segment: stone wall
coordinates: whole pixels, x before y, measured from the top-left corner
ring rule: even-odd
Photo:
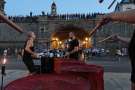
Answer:
[[[72,25],[79,28],[83,28],[85,30],[89,32],[93,29],[98,21],[98,19],[73,19],[69,20],[61,19],[60,20],[53,18],[55,19],[49,19],[45,16],[39,16],[37,20],[37,22],[31,22],[23,23],[25,22],[19,23],[16,22],[19,26],[23,28],[25,32],[32,31],[34,31],[35,32],[37,36],[37,40],[42,40],[43,41],[45,42],[51,39],[51,36],[55,31],[64,26]],[[122,36],[129,38],[131,37],[134,29],[134,26],[130,24],[125,23],[121,23],[115,22],[114,23],[110,23],[104,26],[93,36],[92,41],[94,47],[95,47],[111,48],[113,46],[111,45],[118,47],[116,46],[125,47],[125,45],[122,46],[118,45],[114,42],[108,43],[110,42],[104,42],[101,44],[99,44],[96,42],[106,37],[115,33],[119,33]],[[1,48],[14,47],[22,47],[26,38],[26,33],[21,34],[14,30],[6,24],[4,23],[0,23],[0,46]],[[39,42],[41,41],[37,41]],[[114,45],[115,44],[117,45]]]

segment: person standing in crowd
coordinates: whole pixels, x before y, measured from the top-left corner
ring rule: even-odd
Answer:
[[[106,24],[110,22],[111,21],[128,22],[127,23],[135,24],[135,9],[127,11],[112,13],[108,14],[101,18],[103,19],[98,23],[96,28],[95,29],[95,30],[100,28],[101,26]],[[134,55],[135,51],[135,30],[133,34],[133,35],[131,39],[131,40],[123,38],[124,37],[118,37],[118,39],[124,42],[129,43],[129,50],[128,48],[129,54],[129,58],[130,56],[132,70],[131,75],[131,83],[132,81],[131,88],[133,90],[135,90],[135,53]]]
[[[25,43],[24,47],[23,60],[23,61],[30,73],[31,74],[37,73],[36,72],[36,70],[34,66],[33,58],[37,58],[37,55],[34,51],[34,41],[36,37],[35,33],[33,32],[29,32],[28,35],[28,37]]]
[[[68,45],[68,51],[67,49],[68,53],[67,51],[65,56],[67,56],[72,59],[78,60],[79,58],[79,50],[78,52],[79,48],[79,42],[76,38],[73,32],[70,32],[69,34],[69,38],[67,43]]]

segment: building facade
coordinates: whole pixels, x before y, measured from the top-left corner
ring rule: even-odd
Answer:
[[[115,12],[127,11],[128,10],[135,9],[135,0],[123,0],[119,3],[117,3],[115,10]]]
[[[55,2],[53,2],[51,6],[51,12],[50,14],[46,14],[43,12],[42,11],[42,15],[34,16],[31,15],[23,17],[24,16],[9,16],[9,19],[13,21],[25,30],[25,32],[30,31],[34,31],[36,34],[37,38],[36,42],[38,43],[37,46],[38,47],[45,47],[47,48],[48,46],[52,48],[58,48],[61,43],[64,43],[64,40],[60,38],[64,38],[67,39],[67,37],[65,37],[69,31],[77,32],[78,37],[80,38],[81,42],[86,44],[85,48],[86,47],[93,47],[110,49],[127,47],[126,45],[122,44],[119,42],[109,40],[101,43],[97,42],[113,34],[117,33],[121,35],[122,36],[129,38],[131,37],[134,29],[134,25],[125,23],[121,23],[113,22],[115,23],[110,23],[104,26],[93,35],[95,36],[90,37],[87,34],[95,27],[96,23],[100,20],[99,17],[100,16],[104,14],[95,13],[97,14],[61,14],[57,14],[57,7]],[[1,51],[5,48],[13,48],[11,49],[19,48],[23,48],[24,43],[26,38],[27,33],[20,34],[4,23],[0,23],[0,45]],[[125,6],[125,2],[123,2],[127,0],[123,0],[120,4],[117,5],[116,10],[117,11],[119,11],[118,7],[123,8],[119,10],[125,11],[124,10],[124,6],[121,6],[124,4]],[[57,38],[62,41],[56,42],[54,43],[59,45],[55,46],[52,46],[52,42],[55,37],[55,39]],[[86,38],[88,38],[88,41],[89,45],[87,45]],[[2,7],[1,11],[4,11]],[[84,32],[84,33],[82,37],[82,32]],[[1,2],[0,4],[5,4]],[[135,3],[131,3],[129,4],[133,4]],[[63,37],[59,37],[62,36],[63,34]],[[58,33],[58,34],[56,33],[57,31]],[[131,1],[133,0],[129,0]]]
[[[0,10],[4,15],[5,13],[4,9],[5,11],[5,2],[6,4],[5,0],[0,0]]]

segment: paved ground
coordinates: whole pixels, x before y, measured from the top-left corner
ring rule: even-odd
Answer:
[[[129,81],[130,77],[130,74],[128,73],[108,73],[110,72],[104,74],[104,80],[105,90],[130,90],[130,79]],[[18,79],[19,78],[27,76],[28,72],[24,70],[7,70],[6,72],[7,74],[4,78],[4,85],[6,85],[14,80]],[[0,80],[1,82],[1,78]]]
[[[130,90],[130,72],[131,70],[130,65],[130,61],[128,57],[116,57],[112,56],[114,57],[89,57],[91,58],[87,60],[87,63],[92,64],[100,65],[104,67],[105,70],[104,79],[105,90]],[[27,76],[28,72],[27,73],[26,68],[22,61],[23,60],[18,60],[15,58],[10,58],[9,57],[8,62],[6,66],[7,71],[7,75],[5,76],[4,85],[6,85],[12,81],[17,79],[23,77]],[[1,82],[1,77],[0,80]]]
[[[119,57],[121,58],[114,56],[106,56],[102,57],[104,56],[100,57],[102,56],[98,57],[100,56],[96,56],[94,57],[90,57],[87,61],[88,64],[92,64],[99,65],[104,67],[104,71],[107,72],[113,72],[117,73],[115,72],[120,73],[120,72],[123,73],[127,73],[131,72],[131,68],[130,61],[128,57]],[[6,68],[12,70],[16,69],[21,70],[26,70],[26,68],[24,64],[21,59],[17,59],[16,57],[11,57],[13,58],[8,58],[8,62],[7,63]],[[41,60],[35,60],[36,62]]]
[[[105,83],[104,81],[105,86],[105,90],[131,90],[130,85],[131,87],[130,78],[130,74],[128,73],[105,73],[104,77]]]

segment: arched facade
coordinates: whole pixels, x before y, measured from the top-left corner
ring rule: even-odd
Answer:
[[[66,26],[60,27],[58,28],[52,33],[51,38],[53,41],[51,45],[52,48],[62,48],[62,46],[63,46],[65,41],[68,40],[69,36],[69,34],[68,36],[69,32],[74,32],[74,33],[76,37],[79,41],[80,45],[81,45],[85,48],[89,48],[93,46],[92,45],[91,38],[89,37],[89,33],[82,28],[77,27],[72,25],[68,25]]]

